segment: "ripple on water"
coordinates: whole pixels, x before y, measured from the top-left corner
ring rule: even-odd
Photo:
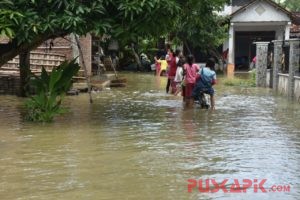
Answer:
[[[53,124],[40,125],[21,122],[18,100],[12,97],[0,99],[0,134],[0,194],[7,199],[117,199],[125,198],[132,199],[297,199],[300,195],[300,173],[299,169],[300,153],[300,110],[299,105],[290,105],[287,101],[255,89],[248,92],[220,86],[216,98],[216,111],[193,109],[189,110],[183,109],[182,98],[164,94],[165,78],[161,79],[162,86],[157,87],[157,83],[152,76],[146,75],[138,79],[133,75],[128,75],[128,88],[113,89],[93,94],[96,98],[92,105],[88,104],[88,95],[66,98],[71,111]],[[291,193],[271,194],[254,194],[250,191],[245,194],[230,195],[221,192],[213,194],[186,193],[187,181],[191,178],[214,178],[221,181],[225,178],[242,180],[246,178],[268,179],[268,187],[272,184],[291,184],[292,188]],[[222,96],[221,92],[227,94]]]

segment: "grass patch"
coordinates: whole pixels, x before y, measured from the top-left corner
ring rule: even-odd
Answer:
[[[250,73],[250,78],[246,79],[238,78],[239,77],[228,78],[223,81],[223,84],[227,86],[233,86],[250,87],[255,87],[256,85],[256,73],[253,69]]]

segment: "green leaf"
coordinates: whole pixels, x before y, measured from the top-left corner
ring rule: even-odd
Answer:
[[[54,86],[59,80],[62,75],[62,71],[60,70],[53,69],[50,76],[49,87],[49,89],[50,95],[54,90],[55,89]]]
[[[61,108],[61,104],[64,96],[69,89],[71,84],[72,77],[77,73],[79,69],[79,65],[75,63],[75,59],[70,62],[66,61],[56,68],[52,70],[50,76],[43,67],[40,77],[34,75],[30,81],[31,86],[36,88],[37,95],[32,96],[30,100],[26,101],[26,105],[28,112],[27,119],[34,121],[48,122],[52,121],[54,116],[63,113]]]
[[[8,28],[5,28],[5,35],[10,38],[13,38],[14,33],[13,33],[12,29]]]

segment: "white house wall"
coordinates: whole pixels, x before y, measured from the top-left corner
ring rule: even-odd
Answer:
[[[225,5],[222,11],[218,12],[219,15],[223,16],[227,16],[232,14],[232,6],[228,5]]]
[[[246,8],[246,10],[235,15],[232,17],[231,22],[280,22],[290,22],[290,19],[288,15],[280,10],[277,9],[271,5],[265,2],[258,2]]]

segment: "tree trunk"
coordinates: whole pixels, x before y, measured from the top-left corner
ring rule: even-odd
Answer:
[[[223,61],[222,60],[222,56],[215,48],[211,47],[210,49],[212,49],[208,51],[209,54],[213,56],[217,59],[217,62],[219,66],[218,70],[221,71],[223,71],[224,65]]]
[[[20,90],[19,94],[21,97],[25,97],[28,95],[29,91],[29,86],[28,82],[30,77],[30,52],[28,51],[24,51],[19,55],[19,59],[20,75]]]
[[[135,50],[134,45],[134,43],[131,44],[131,49],[134,55],[136,62],[138,66],[138,69],[136,70],[141,70],[142,68],[142,66],[141,61],[139,56]]]
[[[187,40],[184,40],[184,45],[188,51],[188,55],[192,54],[192,53],[189,47]]]
[[[92,94],[91,96],[91,91],[90,76],[89,77],[87,69],[86,67],[84,58],[82,50],[78,36],[75,33],[74,36],[77,46],[79,54],[80,54],[81,60],[84,70],[86,78],[87,87],[88,87],[89,100],[91,104],[93,103]]]

